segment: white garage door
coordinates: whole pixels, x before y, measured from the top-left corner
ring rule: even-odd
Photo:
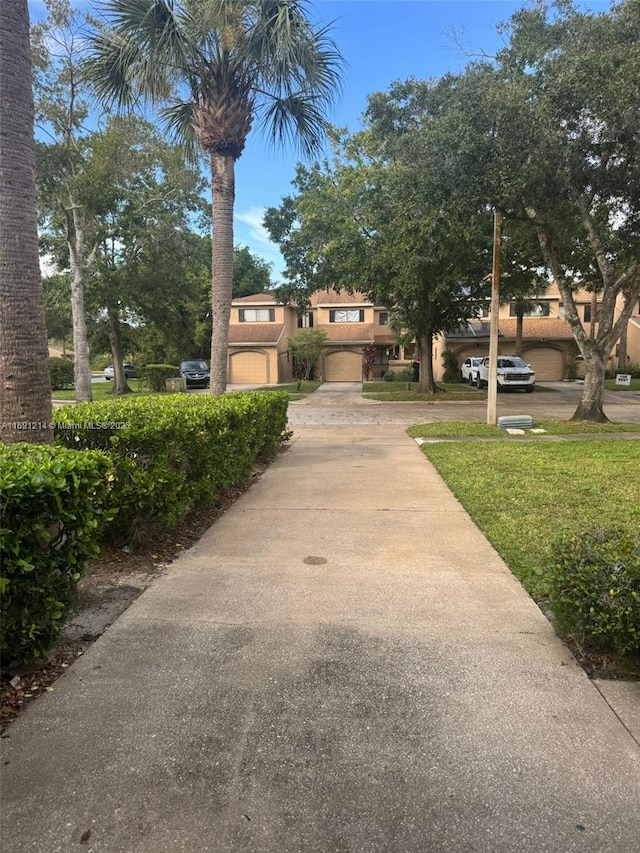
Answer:
[[[325,361],[325,381],[362,381],[362,354],[350,351],[338,351],[327,355]]]
[[[233,353],[230,358],[230,375],[229,380],[231,384],[264,384],[268,382],[267,359],[266,354],[259,352],[250,352]]]
[[[558,350],[540,347],[526,350],[523,354],[523,358],[527,363],[531,364],[536,373],[536,381],[561,381],[564,377],[564,360],[563,353]]]

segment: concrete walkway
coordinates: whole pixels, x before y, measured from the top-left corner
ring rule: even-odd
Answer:
[[[401,426],[344,423],[337,426],[295,425],[302,412],[315,410],[309,403],[293,408],[294,442],[262,478],[57,681],[53,692],[39,699],[10,727],[2,744],[3,851],[142,853],[257,851],[264,853],[573,853],[633,853],[640,838],[640,747],[584,673]]]

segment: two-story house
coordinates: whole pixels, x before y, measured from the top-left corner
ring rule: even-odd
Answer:
[[[309,310],[299,316],[294,305],[279,305],[273,293],[260,294],[233,300],[229,334],[229,383],[234,384],[275,384],[292,380],[292,366],[287,340],[303,328],[318,328],[326,332],[327,342],[318,364],[317,375],[325,381],[361,381],[364,377],[364,354],[367,346],[376,348],[371,378],[378,379],[388,370],[399,370],[412,365],[415,349],[412,344],[400,345],[390,328],[390,312],[386,307],[374,305],[364,294],[324,290],[312,294]],[[566,377],[569,365],[574,362],[577,350],[570,328],[564,319],[564,309],[557,285],[551,284],[547,290],[527,311],[522,322],[522,357],[533,366],[539,381],[559,381]],[[440,381],[444,371],[441,355],[445,349],[453,350],[460,365],[467,357],[487,355],[489,350],[489,310],[487,305],[479,318],[462,325],[452,333],[438,336],[434,342],[434,377]],[[514,304],[504,304],[499,309],[499,354],[514,354],[518,322]],[[575,297],[579,316],[586,330],[597,334],[599,300],[587,291],[579,291]],[[640,302],[628,326],[626,345],[626,361],[640,362]],[[612,354],[611,365],[617,365],[620,345]]]
[[[389,331],[389,311],[376,307],[363,294],[331,291],[318,291],[311,296],[309,311],[298,316],[295,306],[278,304],[274,295],[269,293],[240,298],[232,301],[229,335],[229,353],[228,374],[230,384],[274,384],[292,380],[292,365],[287,341],[303,328],[319,328],[327,334],[327,344],[320,358],[317,373],[324,381],[362,381],[364,368],[363,360],[365,348],[372,345],[376,348],[373,376],[380,377],[388,368],[390,350],[396,345],[396,339]]]

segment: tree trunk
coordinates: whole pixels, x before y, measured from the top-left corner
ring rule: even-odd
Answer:
[[[594,290],[591,295],[590,313],[590,317],[589,336],[591,340],[595,340],[596,335],[595,331],[596,323],[597,301],[597,292]]]
[[[131,389],[128,385],[124,371],[122,339],[120,321],[116,311],[108,311],[108,334],[113,361],[114,370],[114,374],[112,394],[117,395],[123,395],[131,393]]]
[[[435,383],[433,372],[433,338],[432,333],[428,332],[418,337],[417,342],[418,356],[420,360],[418,393],[429,394],[435,394],[437,390]]]
[[[518,311],[516,317],[516,333],[514,351],[514,356],[521,357],[522,353],[523,329],[524,312]]]
[[[227,382],[228,341],[232,291],[234,253],[233,248],[233,217],[235,193],[235,161],[232,156],[212,154],[211,159],[213,233],[212,264],[212,328],[210,373],[211,377],[210,390],[212,394],[219,395],[225,393]]]
[[[618,347],[617,363],[618,367],[625,371],[627,364],[628,328],[628,323],[624,325],[623,330],[620,336]]]
[[[607,358],[592,348],[585,357],[585,378],[581,400],[571,419],[577,421],[588,421],[602,423],[608,422],[603,407],[605,371]]]
[[[70,255],[71,277],[71,298],[74,356],[74,377],[76,402],[91,402],[92,398],[90,359],[84,298],[84,277],[85,273],[84,244],[84,229],[83,214],[80,208],[74,205],[70,211],[65,211],[67,222],[67,239]]]
[[[2,422],[1,441],[6,442],[52,443],[52,424],[52,408],[44,302],[40,272],[37,225],[34,117],[27,0],[1,0],[0,5],[0,371],[0,403]]]

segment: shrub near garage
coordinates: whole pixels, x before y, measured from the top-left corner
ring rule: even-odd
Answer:
[[[550,604],[562,630],[585,644],[588,648],[612,652],[621,656],[640,653],[640,532],[621,529],[597,528],[578,535],[568,535],[558,541],[553,548],[553,559],[549,569]]]
[[[99,524],[104,517],[103,507],[108,504],[110,464],[105,455],[99,452],[81,453],[63,448],[24,444],[0,445],[0,499],[1,503],[0,550],[2,555],[0,587],[2,592],[0,640],[4,666],[8,666],[42,654],[50,648],[75,597],[77,582],[98,550],[97,539]]]
[[[287,394],[256,392],[214,397],[177,395],[135,398],[128,397],[66,407],[57,410],[56,441],[81,449],[99,449],[107,452],[114,465],[113,506],[118,512],[106,532],[110,542],[136,545],[151,540],[159,530],[175,527],[191,509],[218,500],[227,489],[250,475],[258,455],[273,450],[286,428]]]

